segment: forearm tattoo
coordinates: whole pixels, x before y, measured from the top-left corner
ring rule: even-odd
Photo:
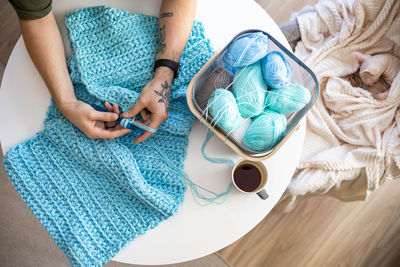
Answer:
[[[159,54],[163,53],[166,47],[165,40],[165,23],[163,26],[159,28],[158,44],[157,49],[157,54]]]
[[[157,50],[157,54],[162,54],[164,51],[166,47],[165,38],[165,29],[166,25],[164,23],[163,25],[159,27],[158,43]],[[172,12],[162,12],[159,18],[166,18],[171,17],[175,14]]]
[[[164,103],[165,107],[165,112],[167,115],[169,111],[170,93],[170,86],[166,80],[163,85],[163,82],[161,85],[162,88],[161,91],[154,90],[154,91],[160,98],[158,101],[158,103]]]
[[[171,17],[175,14],[172,12],[164,12],[160,15],[159,19],[160,17],[160,19],[166,17]]]

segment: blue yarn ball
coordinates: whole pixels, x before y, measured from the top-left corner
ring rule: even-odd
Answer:
[[[224,67],[225,69],[233,74],[235,74],[237,70],[237,68],[228,66],[229,65],[224,64]]]
[[[286,117],[281,114],[268,109],[265,109],[263,113],[255,118],[247,130],[243,138],[243,145],[247,148],[251,150],[260,152],[272,148],[284,135],[286,129],[287,123]]]
[[[261,61],[261,66],[263,77],[268,86],[274,89],[278,89],[283,87],[290,83],[292,72],[291,68],[288,62],[281,52],[275,50],[268,53]]]
[[[239,112],[235,99],[232,93],[226,89],[218,88],[211,95],[208,101],[208,110],[213,118],[212,124],[216,123],[222,127],[225,131],[229,132],[238,127],[242,119]]]
[[[268,108],[277,112],[282,113],[290,113],[295,112],[303,108],[309,102],[311,98],[311,94],[309,90],[300,85],[296,84],[290,84],[285,87],[277,90],[273,90],[269,91],[266,97],[266,104]]]
[[[249,65],[254,63],[258,61],[266,55],[268,51],[269,45],[269,40],[268,36],[261,32],[254,32],[238,38],[234,42],[230,44],[223,58],[225,64],[231,67],[241,67]]]
[[[239,111],[242,117],[246,118],[255,116],[259,114],[263,111],[265,104],[265,99],[267,91],[267,87],[263,79],[259,62],[256,63],[237,70],[234,77],[234,82],[232,86],[234,95],[239,109]]]

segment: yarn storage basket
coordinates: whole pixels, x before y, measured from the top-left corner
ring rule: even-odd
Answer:
[[[307,66],[290,51],[269,34],[264,31],[253,29],[241,32],[232,39],[220,52],[216,52],[193,78],[190,83],[187,90],[187,102],[190,109],[193,114],[217,136],[236,153],[243,158],[252,161],[259,161],[264,160],[272,156],[290,137],[299,127],[300,120],[304,117],[314,104],[319,94],[319,88],[316,76]],[[287,127],[283,137],[271,148],[266,151],[259,152],[248,149],[230,135],[221,127],[218,124],[212,123],[212,118],[205,115],[204,109],[199,104],[201,97],[205,94],[203,87],[208,78],[217,69],[226,68],[223,59],[224,55],[227,51],[229,45],[239,38],[245,35],[254,32],[261,32],[268,36],[269,40],[269,51],[277,50],[282,53],[292,69],[292,83],[300,84],[309,90],[311,95],[311,100],[300,110],[286,115],[287,121]]]

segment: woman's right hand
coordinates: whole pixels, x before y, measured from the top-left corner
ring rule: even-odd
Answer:
[[[109,112],[101,112],[96,110],[88,104],[79,100],[73,101],[57,106],[61,112],[66,118],[83,132],[88,138],[93,139],[97,138],[106,139],[113,139],[121,136],[130,132],[132,130],[123,128],[118,124],[113,123],[118,119],[118,107],[115,108],[115,104],[111,111],[109,103],[105,104],[106,107]],[[114,125],[111,128],[110,125]]]

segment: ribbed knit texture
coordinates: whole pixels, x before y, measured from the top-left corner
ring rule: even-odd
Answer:
[[[181,73],[172,83],[169,119],[161,125],[157,133],[144,142],[135,145],[133,141],[136,131],[114,140],[89,139],[63,116],[52,102],[49,108],[44,124],[44,129],[31,138],[10,149],[3,160],[7,174],[22,198],[65,254],[73,266],[100,266],[106,263],[128,243],[176,213],[183,199],[186,186],[180,173],[170,168],[152,147],[156,146],[178,169],[183,170],[183,161],[186,155],[187,139],[194,118],[187,107],[185,97],[187,85],[213,53],[209,40],[205,38],[202,24],[195,21],[189,40],[181,58]],[[124,112],[137,101],[143,87],[152,79],[158,34],[158,18],[130,13],[106,7],[91,7],[72,12],[66,16],[66,25],[69,31],[72,53],[68,63],[77,98],[91,104],[101,105],[106,101],[118,104]]]
[[[400,0],[364,0],[352,1],[322,0],[313,8],[307,8],[297,17],[302,39],[297,45],[296,54],[316,73],[320,86],[320,96],[307,116],[307,131],[301,159],[296,172],[281,202],[288,208],[292,208],[298,199],[305,195],[318,194],[328,194],[346,201],[363,200],[383,183],[400,177],[400,73],[398,73],[391,86],[387,99],[377,100],[366,90],[353,86],[344,77],[357,71],[360,66],[351,53],[355,51],[369,54],[390,53],[400,57]]]

